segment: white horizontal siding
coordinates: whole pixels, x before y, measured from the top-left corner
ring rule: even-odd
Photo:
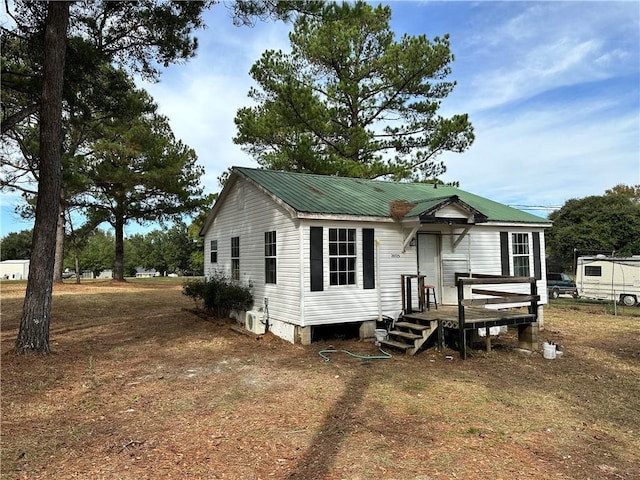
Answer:
[[[469,218],[469,213],[457,206],[453,205],[447,205],[436,212],[435,215],[436,217],[453,218]]]
[[[299,237],[295,222],[287,211],[254,186],[242,180],[234,185],[205,234],[205,275],[212,275],[217,269],[231,274],[231,237],[239,237],[240,247],[240,279],[243,284],[252,286],[256,309],[264,307],[264,299],[267,298],[270,319],[299,324],[300,310],[300,286]],[[276,252],[277,284],[265,284],[264,265],[264,232],[276,230]],[[218,261],[215,265],[210,263],[210,240],[218,240]]]
[[[474,225],[464,237],[460,238],[465,228],[456,227],[452,230],[447,227],[443,228],[438,232],[432,227],[425,228],[424,233],[439,233],[441,237],[440,253],[441,257],[441,276],[442,300],[444,304],[457,304],[457,290],[453,282],[455,273],[469,270],[473,273],[492,275],[501,275],[502,271],[500,243],[500,231],[509,231],[511,242],[511,233],[530,233],[536,231],[540,233],[541,262],[542,279],[537,282],[538,293],[541,298],[541,303],[547,303],[544,230],[540,228],[533,228],[518,226],[508,228],[495,226]],[[509,290],[516,292],[528,293],[530,286],[515,284],[509,286]],[[534,267],[532,239],[530,235],[530,266],[532,277]],[[510,253],[510,271],[513,272],[513,260]]]
[[[471,243],[471,272],[492,275],[501,275],[502,271],[500,245],[500,232],[505,231],[509,232],[510,252],[510,271],[513,275],[513,258],[511,248],[511,233],[531,233],[535,231],[540,232],[540,240],[541,268],[542,278],[536,282],[538,294],[541,298],[541,303],[546,303],[547,299],[546,284],[546,273],[544,231],[540,229],[528,229],[524,227],[509,228],[480,226],[473,229],[470,235]],[[513,284],[511,285],[489,285],[482,287],[487,289],[506,290],[516,293],[530,293],[530,284]],[[532,235],[529,235],[529,247],[530,275],[534,277],[534,256]],[[499,305],[503,308],[509,305]]]
[[[415,247],[407,247],[406,252],[402,252],[402,233],[398,224],[383,224],[371,222],[306,221],[302,224],[304,255],[303,264],[304,314],[303,325],[321,325],[372,320],[378,318],[378,291],[379,291],[382,315],[398,314],[402,308],[401,289],[401,274],[415,274],[417,270],[416,254]],[[329,249],[328,228],[356,228],[356,285],[333,286],[329,284]],[[376,270],[376,288],[363,290],[362,235],[362,228],[374,228],[374,240],[379,242],[379,251],[376,257],[380,260]],[[323,291],[310,291],[310,226],[323,227]]]

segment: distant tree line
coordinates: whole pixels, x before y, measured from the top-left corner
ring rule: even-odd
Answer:
[[[199,229],[194,227],[189,228],[185,223],[179,222],[170,228],[154,230],[146,234],[135,234],[124,239],[124,277],[134,277],[138,268],[154,269],[161,275],[175,274],[182,275],[202,275],[204,262],[202,239],[197,234]],[[68,235],[65,239],[66,247],[63,265],[66,270],[75,271],[91,271],[96,276],[107,270],[113,271],[115,263],[115,237],[113,231],[98,229],[92,231],[79,242]],[[29,259],[31,254],[32,230],[23,231],[10,233],[1,239],[1,260]]]
[[[545,233],[548,269],[555,271],[573,272],[575,256],[602,253],[619,256],[640,255],[640,186],[617,185],[600,196],[596,195],[577,199],[570,199],[559,209],[548,215],[554,225]]]

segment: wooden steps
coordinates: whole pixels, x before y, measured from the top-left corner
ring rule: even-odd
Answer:
[[[413,323],[402,321],[398,322],[396,322],[395,325],[397,327],[410,329],[418,331],[422,331],[427,330],[431,328],[430,325],[428,325]]]
[[[390,339],[379,341],[380,345],[389,346],[402,350],[407,350],[413,347],[412,346],[412,345],[402,342],[395,341]]]
[[[396,337],[400,337],[407,340],[413,341],[422,338],[422,335],[418,335],[413,333],[397,330],[389,331],[389,335],[392,336]]]
[[[380,344],[402,350],[411,355],[415,355],[424,344],[437,330],[437,320],[419,320],[411,319],[418,323],[403,321],[399,321],[395,323],[393,330],[389,331],[389,339],[379,342]]]

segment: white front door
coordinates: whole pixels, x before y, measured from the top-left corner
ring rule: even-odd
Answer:
[[[441,282],[440,259],[440,235],[436,234],[418,234],[418,273],[422,275],[426,275],[425,284],[435,286],[437,301],[441,303]]]

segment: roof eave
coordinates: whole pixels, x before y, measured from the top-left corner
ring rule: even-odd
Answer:
[[[297,217],[301,219],[316,220],[352,221],[375,222],[393,223],[397,221],[389,217],[346,214],[312,212],[311,212],[297,212]]]

